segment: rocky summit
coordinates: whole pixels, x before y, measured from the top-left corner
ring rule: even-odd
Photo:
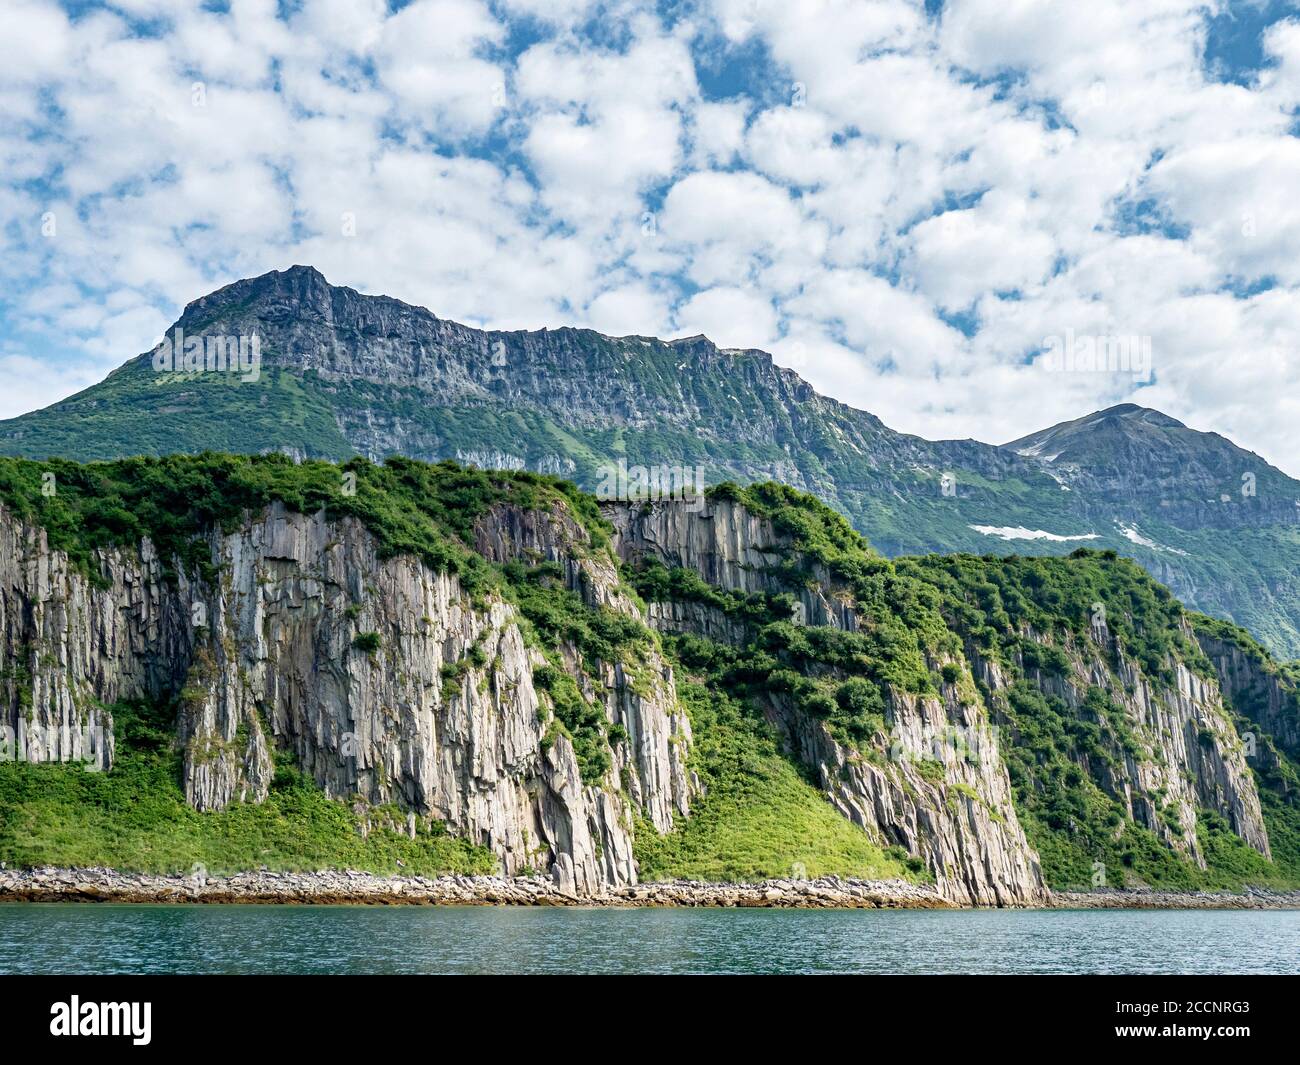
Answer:
[[[972,441],[930,441],[893,431],[873,415],[827,398],[762,351],[719,349],[706,338],[609,337],[584,329],[491,332],[447,321],[420,307],[331,285],[313,267],[297,266],[226,286],[191,303],[157,349],[130,360],[99,384],[46,409],[0,423],[0,454],[85,460],[219,450],[335,459],[397,455],[558,474],[597,492],[615,468],[675,471],[689,481],[778,481],[820,496],[888,556],[945,552],[1063,554],[1080,545],[1118,549],[1200,611],[1242,624],[1284,658],[1300,655],[1300,587],[1293,576],[1300,551],[1300,483],[1217,434],[1198,432],[1158,412],[1131,405],[1116,407],[998,446]]]

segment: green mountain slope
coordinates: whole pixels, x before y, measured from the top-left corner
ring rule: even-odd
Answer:
[[[217,450],[340,459],[359,453],[376,461],[392,454],[557,474],[595,492],[615,465],[683,470],[708,482],[777,480],[816,494],[844,514],[886,555],[960,551],[1063,554],[1082,544],[1128,553],[1192,606],[1247,626],[1280,655],[1300,656],[1300,586],[1296,581],[1299,483],[1228,441],[1132,405],[1098,413],[1000,447],[972,441],[930,441],[892,431],[874,416],[824,397],[761,351],[719,349],[702,336],[669,342],[643,337],[610,338],[588,330],[482,331],[437,318],[422,308],[333,286],[311,267],[297,267],[228,286],[189,305],[178,323],[188,338],[259,337],[262,362],[256,381],[231,372],[156,372],[149,354],[132,360],[99,384],[44,410],[0,423],[0,454],[85,460]]]

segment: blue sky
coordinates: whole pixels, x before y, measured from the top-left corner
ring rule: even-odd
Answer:
[[[764,348],[824,390],[910,432],[1000,441],[1120,401],[1136,401],[1225,434],[1300,475],[1300,389],[1294,388],[1300,330],[1300,15],[1293,4],[1266,3],[755,0],[648,4],[570,0],[346,0],[76,3],[15,0],[0,45],[0,417],[36,408],[84,387],[157,340],[185,303],[232,279],[311,262],[334,282],[423,304],[441,316],[504,329],[579,324],[616,334],[708,335],[723,346]],[[1046,355],[1082,338],[1150,352],[1150,361],[1070,370]]]

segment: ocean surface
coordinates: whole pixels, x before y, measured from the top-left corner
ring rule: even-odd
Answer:
[[[1300,911],[856,911],[520,908],[208,905],[0,904],[0,973],[987,973],[1300,973]]]

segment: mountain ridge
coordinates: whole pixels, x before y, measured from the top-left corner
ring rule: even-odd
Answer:
[[[1069,550],[1069,537],[1130,554],[1194,607],[1244,623],[1280,655],[1300,656],[1300,590],[1290,575],[1300,554],[1296,507],[1300,483],[1216,434],[1202,434],[1159,412],[1124,404],[999,445],[970,440],[930,440],[892,430],[877,416],[829,397],[758,349],[722,349],[705,338],[614,338],[586,329],[482,330],[440,318],[425,308],[331,284],[313,267],[297,266],[229,284],[189,303],[176,324],[189,336],[259,336],[262,364],[257,382],[217,373],[156,373],[147,352],[130,360],[97,385],[42,410],[0,423],[0,454],[101,460],[132,454],[284,451],[299,458],[403,455],[557,474],[593,491],[613,464],[701,470],[707,482],[777,480],[818,495],[841,511],[888,556],[956,551],[1046,553]],[[1066,441],[1077,460],[1045,461],[1016,452],[1049,434]]]

